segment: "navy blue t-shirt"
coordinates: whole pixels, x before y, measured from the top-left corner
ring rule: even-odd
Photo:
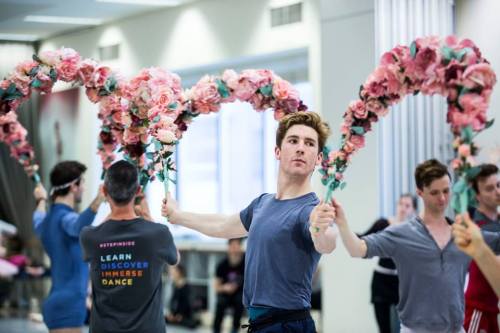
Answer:
[[[321,255],[316,251],[309,230],[309,217],[312,210],[320,201],[314,193],[309,193],[293,199],[281,200],[276,199],[274,194],[264,194],[253,200],[249,206],[240,212],[241,221],[248,232],[248,237],[245,261],[245,271],[243,301],[245,307],[267,307],[291,310],[310,308],[312,275],[316,269]]]

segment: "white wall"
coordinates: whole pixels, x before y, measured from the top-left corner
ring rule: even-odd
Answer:
[[[333,144],[338,145],[340,120],[350,101],[356,99],[360,86],[374,69],[374,10],[373,1],[369,0],[358,1],[326,0],[321,2],[321,100],[324,113],[331,124],[335,140]],[[370,284],[374,261],[350,258],[340,241],[334,254],[323,258],[323,300],[324,332],[376,332],[375,320],[370,302]],[[344,190],[334,194],[344,206],[352,229],[357,232],[364,232],[377,216],[378,209],[377,186],[378,171],[377,164],[377,140],[376,133],[369,133],[366,147],[353,157],[352,164],[346,173],[347,186]]]
[[[489,118],[495,118],[495,124],[489,129],[478,136],[477,143],[482,149],[479,156],[480,162],[492,162],[500,165],[500,67],[500,26],[499,21],[500,5],[500,1],[496,0],[456,0],[456,34],[461,38],[468,38],[474,41],[481,51],[483,55],[491,64],[497,76],[498,81],[494,89],[491,99],[489,112]]]
[[[104,26],[64,35],[46,40],[41,45],[40,50],[55,49],[64,46],[74,48],[84,57],[98,58],[98,47],[120,43],[120,59],[109,64],[128,77],[136,74],[141,68],[155,66],[173,70],[180,70],[238,59],[302,48],[307,48],[310,53],[310,79],[318,84],[319,33],[318,4],[318,0],[305,0],[303,7],[303,22],[275,28],[270,27],[269,7],[272,0],[206,0],[196,2],[180,7],[158,11],[112,23]],[[90,165],[87,175],[88,179],[97,180],[101,173],[101,167],[96,156],[96,138],[98,131],[98,124],[96,120],[97,108],[90,103],[82,90],[81,97],[79,119],[77,134],[81,138],[80,145],[76,150],[75,158]],[[84,204],[90,201],[96,190],[96,181],[89,181]],[[319,95],[314,98],[319,101]]]

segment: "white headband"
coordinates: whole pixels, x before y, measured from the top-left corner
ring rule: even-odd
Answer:
[[[50,191],[50,196],[52,196],[56,190],[57,191],[69,187],[77,182],[82,178],[80,176],[75,179],[67,183],[60,185],[52,187]]]

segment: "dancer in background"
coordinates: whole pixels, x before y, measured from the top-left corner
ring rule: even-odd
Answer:
[[[452,221],[444,215],[448,206],[451,192],[450,176],[447,167],[436,160],[432,159],[424,162],[417,166],[415,173],[417,193],[423,200],[424,208],[420,215],[404,223],[387,228],[380,232],[360,238],[350,230],[343,210],[340,204],[334,201],[337,216],[336,220],[343,243],[352,257],[388,257],[394,260],[398,271],[399,283],[399,298],[398,311],[401,322],[401,333],[439,333],[443,332],[452,333],[463,332],[464,308],[464,293],[465,278],[471,259],[458,249],[451,236],[451,227]],[[500,252],[500,244],[498,240],[498,233],[484,233],[485,239],[496,252]]]
[[[399,302],[399,291],[398,293],[399,283],[396,267],[392,259],[388,258],[380,258],[374,272],[371,285],[371,301],[374,307],[375,314],[380,333],[384,333],[399,332],[399,322],[395,326],[391,325],[394,321],[391,320],[391,313],[396,313],[393,309]],[[388,219],[384,218],[380,218],[372,225],[368,231],[359,236],[363,237],[381,231],[392,225],[397,225],[411,218],[416,214],[417,208],[417,198],[408,193],[400,196],[397,204],[396,215]]]
[[[477,264],[473,261],[469,269],[469,280],[465,294],[465,315],[464,328],[471,333],[477,333],[483,331],[490,333],[499,333],[498,321],[497,317],[499,312],[498,303],[499,299],[484,276],[481,272]],[[471,184],[476,193],[477,206],[473,215],[473,219],[478,226],[483,230],[500,232],[500,222],[498,216],[498,208],[500,205],[500,185],[499,170],[497,166],[493,164],[483,164],[479,166],[480,172],[472,179]]]
[[[104,196],[99,192],[88,208],[79,214],[73,209],[81,200],[84,189],[84,173],[87,167],[76,161],[65,161],[57,164],[50,173],[51,190],[50,195],[52,202],[47,213],[46,206],[48,197],[46,191],[40,183],[33,191],[37,204],[33,217],[33,222],[35,233],[41,240],[51,262],[51,272],[52,286],[49,294],[43,305],[43,319],[51,333],[80,333],[84,324],[86,313],[85,301],[88,278],[88,265],[83,262],[79,240],[81,230],[92,223],[100,205],[104,200]]]

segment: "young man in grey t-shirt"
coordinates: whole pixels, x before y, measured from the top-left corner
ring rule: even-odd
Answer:
[[[336,213],[331,205],[321,203],[312,191],[310,179],[316,165],[321,164],[323,147],[329,134],[328,126],[323,122],[318,114],[311,112],[297,112],[284,117],[279,124],[276,137],[275,156],[279,163],[277,194],[263,194],[251,202],[249,206],[239,213],[227,216],[218,214],[196,214],[178,210],[175,201],[170,198],[163,204],[162,214],[168,217],[171,223],[182,225],[213,237],[230,238],[248,237],[244,279],[243,302],[249,313],[251,332],[287,332],[292,329],[296,332],[315,332],[314,323],[309,314],[311,294],[311,280],[321,254],[332,252],[336,245],[336,230],[330,225]]]
[[[83,230],[80,237],[84,259],[90,263],[90,273],[92,284],[92,307],[90,317],[90,333],[105,333],[128,332],[154,333],[165,332],[165,322],[163,314],[162,289],[161,277],[166,264],[175,265],[178,261],[178,253],[168,227],[150,221],[149,215],[138,217],[133,202],[139,190],[137,168],[127,161],[118,161],[107,170],[103,190],[112,209],[107,221],[96,227],[88,227]]]
[[[445,165],[433,159],[418,165],[415,172],[417,194],[423,199],[424,207],[422,214],[403,224],[392,226],[378,233],[359,238],[350,230],[342,208],[338,203],[334,202],[337,215],[336,222],[343,242],[351,256],[370,258],[375,256],[392,258],[395,262],[399,278],[399,297],[398,311],[402,324],[401,333],[452,333],[463,332],[464,306],[464,288],[465,278],[471,259],[459,250],[452,240],[451,233],[451,221],[444,216],[450,200],[450,176]],[[485,238],[495,251],[500,251],[499,234],[485,233]]]

